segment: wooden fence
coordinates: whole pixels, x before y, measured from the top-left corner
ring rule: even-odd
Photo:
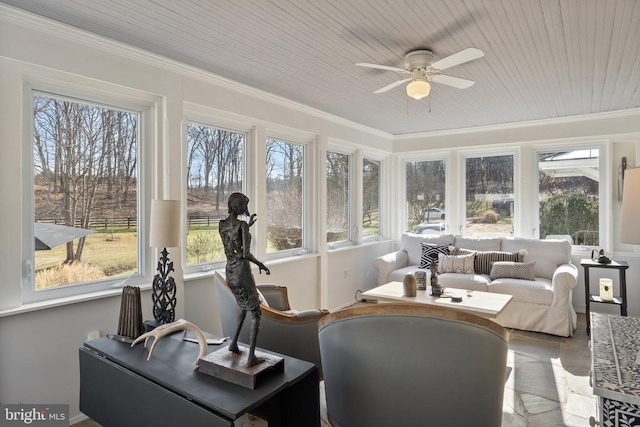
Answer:
[[[124,228],[134,230],[137,228],[137,222],[136,218],[91,218],[89,224],[89,229],[98,230],[107,230],[111,228]],[[187,217],[187,227],[198,226],[206,226],[217,225],[221,218],[217,217],[209,216],[198,217],[194,216]],[[37,219],[36,222],[66,225],[65,221],[60,219]],[[81,220],[77,220],[74,227],[81,227]]]

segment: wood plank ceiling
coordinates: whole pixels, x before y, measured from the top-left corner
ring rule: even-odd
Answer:
[[[236,0],[0,0],[5,3],[138,47],[349,120],[395,135],[562,117],[635,108],[640,106],[640,0]],[[405,53],[418,47],[432,50],[437,60],[469,47],[482,49],[486,57],[446,70],[446,74],[473,80],[477,83],[464,91],[434,83],[430,96],[420,101],[408,98],[402,85],[376,96],[372,92],[404,76],[393,72],[355,67],[358,61],[402,67]]]

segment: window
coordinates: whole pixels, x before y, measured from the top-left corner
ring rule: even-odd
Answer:
[[[226,261],[226,257],[218,229],[219,220],[227,216],[227,201],[232,192],[243,192],[244,179],[244,153],[247,134],[195,123],[187,123],[187,236],[186,251],[187,267],[200,266],[200,269],[210,269],[207,264]]]
[[[513,235],[514,231],[513,225],[514,211],[514,155],[499,155],[497,156],[467,157],[465,163],[465,199],[466,229],[465,234],[473,236],[504,236]]]
[[[427,161],[406,162],[406,196],[407,218],[406,231],[417,233],[442,233],[445,229],[444,221],[446,217],[445,202],[445,181],[445,160],[425,160]]]
[[[35,243],[31,256],[25,254],[28,273],[26,286],[32,287],[34,292],[26,300],[44,299],[33,295],[41,291],[64,288],[73,285],[107,282],[141,274],[140,210],[141,178],[140,170],[141,112],[38,92],[32,92],[33,113],[30,175],[34,230],[34,234],[26,237]]]
[[[351,180],[350,175],[351,155],[337,152],[327,151],[327,166],[326,170],[327,178],[327,243],[333,243],[351,241],[351,211],[350,207],[351,201]]]
[[[268,139],[266,150],[266,197],[267,254],[282,251],[300,249],[304,248],[304,210],[305,206],[304,199],[305,149],[304,145],[298,144],[277,139]]]
[[[600,205],[600,149],[572,149],[560,151],[544,151],[538,152],[538,166],[539,180],[538,187],[539,197],[538,201],[539,205],[540,237],[544,238],[550,235],[563,236],[570,236],[574,245],[595,246],[600,246],[600,231],[599,227]]]
[[[363,202],[362,235],[363,239],[380,236],[380,213],[379,204],[381,176],[380,175],[380,161],[363,158],[363,175],[362,186]]]

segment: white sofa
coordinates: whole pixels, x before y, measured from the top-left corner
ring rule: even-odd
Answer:
[[[571,246],[568,241],[555,240],[522,239],[507,237],[484,237],[456,236],[451,234],[425,235],[406,233],[401,238],[400,250],[377,258],[373,263],[378,271],[378,284],[382,285],[391,281],[402,281],[405,274],[419,270],[423,242],[431,244],[445,245],[476,251],[500,251],[512,253],[520,253],[520,260],[524,263],[535,263],[533,270],[534,280],[526,280],[510,278],[497,278],[493,280],[486,274],[442,273],[438,275],[439,283],[446,287],[467,289],[513,295],[513,299],[495,320],[504,327],[540,332],[561,336],[572,336],[576,327],[577,317],[572,305],[572,290],[577,285],[578,269],[570,262]],[[423,269],[427,272],[427,284],[429,284],[430,273],[428,267]]]

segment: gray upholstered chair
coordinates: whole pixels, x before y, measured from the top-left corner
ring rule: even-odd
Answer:
[[[301,311],[291,310],[286,287],[269,284],[261,284],[256,286],[266,300],[261,303],[262,317],[257,342],[257,347],[311,362],[317,365],[322,378],[322,368],[318,340],[318,320],[330,312],[326,310],[314,309]],[[224,336],[231,336],[235,333],[238,315],[240,310],[233,295],[227,285],[223,274],[216,270],[214,277],[218,298],[218,309],[220,313]],[[247,315],[240,334],[239,341],[248,344],[251,316]]]
[[[439,307],[408,304],[380,304],[357,307],[332,313],[319,321],[319,340],[323,367],[328,419],[334,427],[451,426],[497,427],[501,426],[508,343],[508,332],[493,321],[474,315]]]

